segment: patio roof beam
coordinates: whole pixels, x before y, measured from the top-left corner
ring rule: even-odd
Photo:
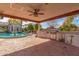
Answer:
[[[12,18],[18,19],[26,21],[30,21],[40,23],[37,21],[29,19],[16,16],[6,14],[2,13],[0,13],[0,16]]]

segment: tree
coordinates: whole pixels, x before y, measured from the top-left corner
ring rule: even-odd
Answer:
[[[18,25],[22,25],[20,24],[22,23],[17,20],[13,18],[9,18],[9,21],[8,19],[9,24]]]
[[[77,26],[74,24],[70,24],[70,31],[74,31],[77,30]]]
[[[27,28],[28,31],[33,31],[34,29],[32,24],[29,24]]]
[[[67,17],[66,21],[62,24],[64,25],[68,25],[71,24],[74,19],[74,17],[70,16],[71,17]]]
[[[67,26],[63,26],[59,28],[61,31],[69,31],[69,27]]]
[[[39,24],[35,24],[34,27],[36,32],[39,28],[39,26],[41,31],[42,27],[40,24]]]
[[[68,17],[66,21],[64,23],[59,29],[62,31],[74,31],[78,28],[77,27],[74,23],[73,25],[72,22],[74,19],[74,17]]]
[[[29,24],[27,27],[26,26],[24,30],[27,31],[29,31],[34,32],[32,31],[37,32],[39,28],[38,25],[39,24]],[[42,29],[41,25],[39,23],[40,29],[41,30]]]

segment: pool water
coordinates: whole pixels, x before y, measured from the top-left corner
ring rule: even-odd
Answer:
[[[8,33],[0,33],[0,37],[18,37],[27,36],[27,33],[14,33],[16,34]]]

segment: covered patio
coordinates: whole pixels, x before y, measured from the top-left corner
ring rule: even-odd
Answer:
[[[41,33],[39,24],[43,22],[45,22],[58,19],[59,18],[67,17],[71,17],[74,16],[79,15],[79,4],[71,3],[72,4],[68,3],[61,3],[63,4],[57,3],[42,3],[44,4],[40,3],[28,3],[30,4],[26,3],[3,3],[1,4],[0,5],[0,16],[2,17],[6,17],[13,18],[25,21],[27,22],[28,21],[36,22],[37,23],[39,28],[38,29],[37,34],[34,34],[26,37],[18,38],[10,38],[6,39],[0,38],[0,55],[11,56],[28,56],[26,55],[33,56],[69,56],[67,55],[73,56],[71,55],[75,56],[79,55],[79,48],[69,44],[65,44],[64,42],[59,42],[57,38],[54,38],[57,40],[50,40],[53,34],[49,35],[50,38],[44,38],[40,37],[40,35],[49,36],[46,34],[50,34],[51,33],[47,33],[39,34]],[[60,35],[59,33],[58,36]]]

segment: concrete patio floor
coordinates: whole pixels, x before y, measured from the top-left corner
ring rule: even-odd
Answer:
[[[79,48],[69,45],[67,45],[61,42],[59,42],[52,40],[40,38],[37,38],[33,36],[29,36],[22,38],[8,39],[1,39],[0,42],[0,55],[11,56],[79,56]]]

